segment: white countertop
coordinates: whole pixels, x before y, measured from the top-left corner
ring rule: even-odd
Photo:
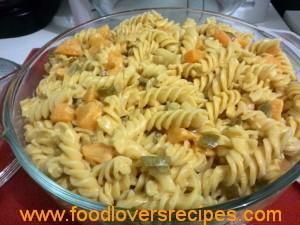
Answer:
[[[20,64],[22,63],[32,48],[37,48],[42,46],[54,37],[56,36],[64,30],[63,28],[59,28],[56,24],[57,20],[64,20],[60,15],[53,18],[55,19],[47,26],[43,29],[29,35],[24,36],[15,38],[0,39],[0,57],[8,59]],[[284,22],[272,5],[269,6],[268,12],[265,19],[263,23],[258,23],[260,25],[271,28],[288,29],[287,25]],[[61,12],[59,10],[58,14]]]
[[[1,58],[5,58],[15,62],[19,64],[21,64],[29,53],[32,48],[40,47],[42,46],[58,34],[48,31],[45,29],[43,29],[39,31],[32,34],[16,38],[0,39],[0,56]]]

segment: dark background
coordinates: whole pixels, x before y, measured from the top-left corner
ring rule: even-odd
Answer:
[[[15,37],[25,35],[41,29],[47,25],[51,20],[53,16],[56,12],[60,4],[61,0],[0,0],[0,38],[4,38]],[[300,10],[300,0],[271,0],[272,3],[277,10],[282,17],[286,10]]]
[[[281,16],[283,16],[284,12],[287,10],[300,10],[300,0],[271,0],[272,3]]]

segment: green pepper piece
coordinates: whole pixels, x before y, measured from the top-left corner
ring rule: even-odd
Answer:
[[[129,120],[129,116],[127,115],[123,115],[125,116],[121,116],[122,123],[123,121],[124,123],[128,121]]]
[[[233,199],[239,197],[239,189],[237,185],[234,185],[224,188],[224,193],[228,200],[229,199]]]
[[[263,104],[259,105],[257,109],[263,112],[264,112],[264,114],[268,117],[272,117],[272,106],[271,102],[264,102],[266,103],[261,103]]]
[[[153,138],[153,143],[156,144],[158,143],[162,135],[161,133],[157,132],[155,132]]]
[[[143,77],[140,77],[138,80],[140,86],[145,87],[146,87],[148,81],[149,80]]]
[[[215,148],[219,145],[218,140],[219,140],[219,136],[214,134],[204,134],[198,141],[198,145],[199,147],[203,147],[211,149]]]
[[[257,191],[265,187],[269,184],[269,181],[262,179],[258,179],[255,184],[255,190]]]
[[[175,110],[180,109],[181,106],[179,106],[181,105],[175,102],[171,102],[166,104],[167,110]]]
[[[141,159],[143,166],[148,167],[152,167],[159,168],[168,167],[170,162],[170,158],[165,156],[142,156]]]
[[[81,70],[79,65],[77,63],[73,63],[70,67],[67,72],[67,74],[72,75],[73,75],[77,72],[81,72],[79,71]]]
[[[227,31],[224,32],[229,36],[232,41],[235,40],[236,37],[234,33]]]
[[[109,87],[105,88],[100,88],[98,91],[99,95],[102,97],[104,97],[116,94],[117,92],[114,86]]]
[[[236,117],[232,119],[231,119],[230,123],[227,125],[231,126],[240,125],[242,124],[242,120],[241,117]]]
[[[161,173],[169,173],[170,171],[170,170],[169,166],[162,166],[158,167],[150,167],[148,168],[152,169],[156,172]]]

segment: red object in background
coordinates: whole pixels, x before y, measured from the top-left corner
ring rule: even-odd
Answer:
[[[22,168],[21,170],[17,172],[15,176],[2,187],[0,189],[0,225],[20,225],[18,224],[38,225],[42,224],[47,225],[78,225],[81,223],[73,222],[54,222],[50,221],[46,222],[40,222],[36,221],[30,222],[23,222],[19,214],[19,209],[40,210],[44,210],[53,209],[51,210],[61,209],[54,199],[49,195],[28,176]],[[290,187],[272,204],[265,209],[277,209],[281,210],[283,217],[283,222],[252,222],[247,225],[300,225],[300,183],[295,183]],[[0,143],[1,160],[11,158],[12,154],[8,145],[1,140]],[[35,69],[39,71],[44,69],[38,65]],[[44,55],[42,60],[43,62],[48,55]],[[71,217],[64,217],[70,221],[71,221]],[[29,54],[32,55],[33,51]]]

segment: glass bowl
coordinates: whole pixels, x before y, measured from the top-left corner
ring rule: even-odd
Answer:
[[[5,100],[3,105],[2,122],[3,126],[2,131],[2,136],[10,145],[16,157],[21,165],[34,181],[38,183],[41,187],[59,201],[63,207],[68,208],[74,205],[85,210],[96,210],[100,211],[106,209],[105,205],[85,198],[71,192],[60,186],[36,168],[24,151],[23,124],[19,102],[23,99],[33,94],[35,89],[42,77],[44,70],[44,64],[47,60],[48,51],[58,45],[65,39],[84,29],[92,27],[98,27],[105,24],[109,24],[111,28],[119,24],[123,20],[144,12],[147,10],[133,10],[108,16],[93,20],[69,30],[58,36],[44,46],[26,63],[21,68],[16,75],[5,78],[0,81],[6,81],[11,78],[11,81],[7,90]],[[216,210],[220,209],[225,210],[233,209],[238,211],[238,215],[246,209],[253,209],[261,207],[269,203],[271,198],[272,199],[300,176],[300,164],[299,162],[291,168],[282,176],[272,183],[256,192],[244,197],[220,204],[205,208],[205,209]],[[166,8],[161,8],[156,10],[164,16],[177,22],[181,22],[189,17],[195,19],[198,23],[202,23],[209,17],[214,16],[219,22],[223,22],[229,24],[242,31],[253,33],[255,39],[268,38],[276,38],[276,34],[270,32],[234,18],[210,12],[190,9]],[[300,56],[293,49],[295,50],[285,37],[282,41],[282,46],[292,63],[296,71],[299,71],[300,65]],[[2,87],[0,91],[6,89]]]

